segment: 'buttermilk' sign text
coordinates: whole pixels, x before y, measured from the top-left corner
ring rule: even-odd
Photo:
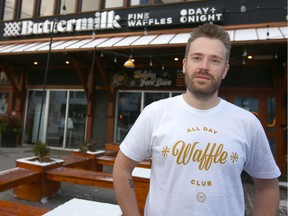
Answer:
[[[50,34],[53,30],[53,33],[59,33],[57,32],[66,33],[77,31],[91,31],[95,30],[108,29],[121,28],[120,24],[117,22],[121,19],[119,15],[115,15],[115,11],[108,11],[110,12],[104,11],[106,12],[96,12],[95,17],[75,19],[55,21],[55,20],[51,21],[47,20],[43,22],[35,23],[31,21],[26,21],[10,23],[5,23],[4,33],[3,37],[21,36]]]
[[[171,8],[165,9],[165,7],[142,12],[138,10],[130,11],[120,10],[116,12],[114,10],[85,14],[86,17],[80,17],[76,15],[66,16],[59,16],[58,19],[37,21],[33,20],[21,20],[17,22],[4,22],[4,31],[2,36],[7,38],[11,37],[15,37],[39,35],[44,35],[61,33],[62,34],[74,32],[81,32],[99,30],[109,30],[126,28],[128,27],[127,31],[133,28],[164,26],[179,25],[192,24],[208,22],[221,22],[223,19],[223,14],[219,12],[219,8],[206,6],[202,7],[190,7],[190,5],[186,5],[171,10]],[[2,24],[0,23],[0,28]]]

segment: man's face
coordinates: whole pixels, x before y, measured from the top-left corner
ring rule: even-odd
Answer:
[[[208,99],[217,93],[222,80],[226,76],[229,66],[225,57],[226,52],[224,44],[220,40],[203,37],[197,39],[192,42],[187,56],[183,61],[183,72],[185,75],[185,81],[187,89],[191,93],[195,96],[201,99]]]

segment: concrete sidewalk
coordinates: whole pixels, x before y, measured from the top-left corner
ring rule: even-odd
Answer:
[[[64,203],[74,198],[78,198],[83,199],[109,203],[116,204],[116,201],[114,192],[112,189],[108,189],[67,183],[62,183],[62,185],[60,193],[48,200],[44,201],[44,203],[39,203],[31,202],[15,198],[13,194],[13,190],[8,190],[0,193],[0,200],[6,200],[25,204],[34,206],[43,207],[51,210]],[[21,158],[33,156],[32,146],[19,146],[15,148],[6,148],[0,147],[0,171],[6,170],[12,168],[16,166],[15,160]],[[253,184],[245,176],[244,183],[244,187],[246,208],[246,212],[245,216],[250,216],[252,211],[252,206],[254,198],[253,188]],[[281,186],[281,199],[279,209],[279,216],[287,216],[287,182],[280,182],[285,186]],[[71,155],[70,151],[61,150],[57,150],[51,149],[50,156],[56,158],[60,158],[64,156]]]

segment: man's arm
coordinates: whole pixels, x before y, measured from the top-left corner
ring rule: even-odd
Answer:
[[[114,188],[116,196],[118,203],[120,206],[124,216],[140,216],[139,210],[136,197],[132,175],[132,172],[135,167],[138,163],[138,162],[132,160],[127,157],[120,151],[119,152],[116,158],[113,170],[113,180]]]
[[[254,203],[253,216],[274,216],[278,215],[279,203],[280,196],[278,179],[265,179],[253,178],[254,183],[255,187],[255,199]]]

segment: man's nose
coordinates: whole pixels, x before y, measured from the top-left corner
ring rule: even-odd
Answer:
[[[200,64],[201,69],[206,70],[210,69],[209,68],[209,59],[204,58],[201,62],[201,66]]]

